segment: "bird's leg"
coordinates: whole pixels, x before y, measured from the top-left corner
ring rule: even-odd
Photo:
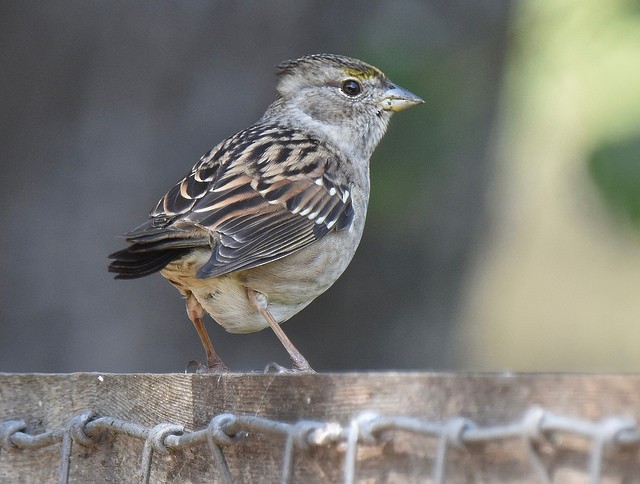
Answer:
[[[229,371],[217,354],[214,349],[204,324],[203,319],[205,312],[203,308],[191,292],[186,292],[186,306],[188,317],[192,322],[200,338],[205,350],[207,358],[207,366],[203,372],[212,372],[216,373]]]
[[[298,372],[315,373],[307,361],[286,335],[278,323],[267,308],[267,300],[265,295],[252,289],[248,289],[248,297],[250,302],[261,314],[269,324],[271,328],[290,356],[293,361],[293,370]]]

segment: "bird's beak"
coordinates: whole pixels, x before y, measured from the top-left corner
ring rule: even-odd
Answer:
[[[424,103],[424,100],[405,89],[391,83],[389,87],[379,102],[382,109],[395,112],[401,111],[416,105]]]

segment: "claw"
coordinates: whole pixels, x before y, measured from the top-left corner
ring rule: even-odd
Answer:
[[[212,366],[208,366],[201,363],[195,360],[193,360],[188,363],[185,373],[193,373],[201,375],[204,374],[223,374],[229,372],[229,368],[223,364]]]
[[[291,368],[286,368],[274,362],[270,362],[265,368],[263,373],[267,374],[273,373],[278,374],[315,374],[316,372],[309,366],[303,367],[299,367],[295,365]]]

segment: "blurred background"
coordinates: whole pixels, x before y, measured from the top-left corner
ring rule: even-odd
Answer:
[[[0,10],[0,371],[19,372],[111,371],[116,372],[183,371],[190,359],[203,359],[202,348],[177,291],[159,275],[133,281],[114,281],[106,270],[108,254],[125,246],[117,237],[142,222],[158,199],[215,143],[256,121],[274,97],[275,67],[281,61],[317,51],[354,56],[382,68],[391,79],[427,100],[425,105],[397,115],[372,160],[372,198],[364,238],[351,267],[331,289],[283,327],[316,370],[421,369],[629,371],[640,370],[640,2],[636,0],[595,0],[451,1],[447,0],[215,2],[105,2],[4,0]],[[222,358],[234,371],[261,369],[270,360],[289,365],[288,357],[271,331],[232,336],[208,319],[209,332]]]

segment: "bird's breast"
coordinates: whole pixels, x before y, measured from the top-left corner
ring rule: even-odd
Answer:
[[[162,275],[168,279],[183,292],[190,291],[211,317],[228,331],[234,333],[244,333],[257,331],[268,327],[268,323],[249,301],[247,294],[248,288],[266,295],[268,303],[268,309],[276,320],[281,323],[291,318],[329,288],[345,270],[353,257],[362,233],[358,223],[354,228],[331,233],[315,243],[291,255],[264,265],[207,279],[198,279],[196,275],[199,263],[207,260],[207,253],[196,252],[179,261],[174,262],[162,271]]]
[[[183,292],[190,291],[211,317],[228,331],[234,333],[254,332],[268,327],[268,323],[250,302],[247,293],[249,289],[265,294],[268,302],[267,308],[276,320],[281,323],[291,318],[329,288],[340,276],[351,262],[360,241],[363,232],[367,198],[354,195],[356,215],[351,226],[342,230],[331,232],[312,244],[281,259],[250,269],[232,272],[211,278],[201,279],[196,277],[197,271],[210,258],[210,250],[198,250],[168,265],[161,273]]]

